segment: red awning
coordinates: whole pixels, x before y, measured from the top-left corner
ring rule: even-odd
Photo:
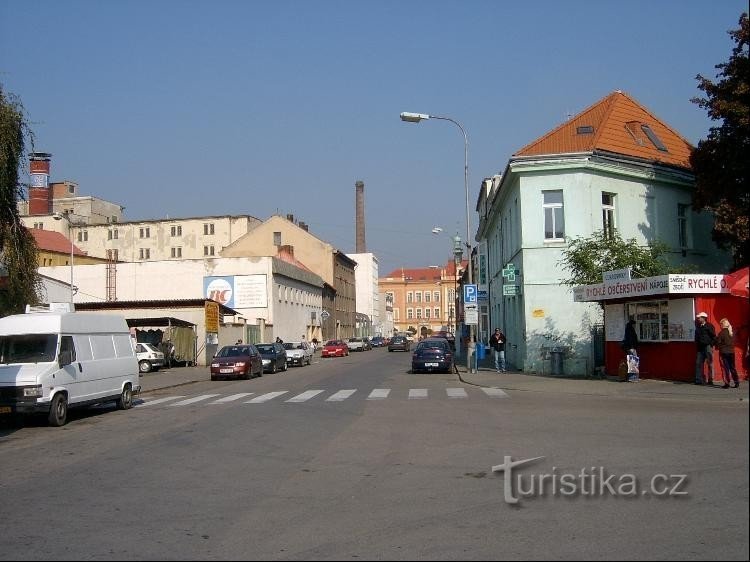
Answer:
[[[738,270],[725,276],[726,281],[731,294],[737,296],[748,298],[750,298],[750,290],[748,286],[750,274],[750,268],[746,267]]]

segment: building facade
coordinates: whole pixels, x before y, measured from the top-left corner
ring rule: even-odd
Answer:
[[[382,324],[380,316],[380,296],[378,288],[379,262],[373,253],[355,253],[346,255],[357,263],[355,270],[356,302],[356,312],[367,319],[356,331],[358,336],[362,337],[366,336],[371,337],[382,332]]]

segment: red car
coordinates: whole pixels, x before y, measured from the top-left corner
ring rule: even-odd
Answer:
[[[238,345],[226,346],[221,349],[217,355],[213,357],[210,366],[210,372],[211,380],[214,381],[220,378],[240,378],[247,379],[258,376],[262,376],[263,370],[262,358],[259,351],[254,345],[248,344]]]
[[[349,349],[347,345],[344,341],[340,340],[328,340],[323,347],[321,353],[321,358],[330,357],[334,357],[338,356],[343,357],[349,355]]]

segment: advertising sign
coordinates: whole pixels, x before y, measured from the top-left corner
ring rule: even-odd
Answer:
[[[266,274],[256,274],[254,275],[230,276],[212,276],[204,277],[204,293],[205,297],[231,308],[266,308],[268,304]]]
[[[465,324],[470,325],[478,325],[478,321],[479,317],[478,312],[478,307],[476,303],[467,303],[464,308],[464,318]]]
[[[205,317],[206,333],[218,333],[219,329],[219,306],[217,302],[206,302],[204,307],[205,309]]]

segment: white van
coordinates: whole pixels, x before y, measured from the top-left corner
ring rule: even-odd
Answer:
[[[47,412],[50,426],[61,426],[65,424],[69,407],[115,401],[121,410],[132,407],[134,394],[140,393],[139,370],[134,348],[126,321],[122,316],[73,312],[72,305],[52,305],[44,311],[27,307],[27,313],[0,318],[0,414]]]

